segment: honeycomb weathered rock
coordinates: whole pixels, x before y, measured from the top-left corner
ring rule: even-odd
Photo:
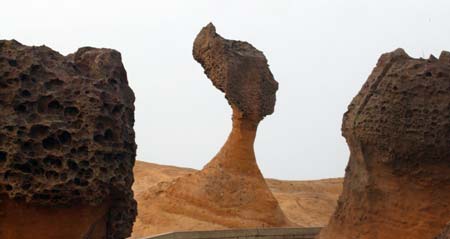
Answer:
[[[97,205],[105,201],[110,203],[108,226],[109,238],[123,238],[129,236],[136,213],[136,206],[131,188],[133,181],[132,169],[134,164],[136,147],[134,136],[134,95],[128,84],[126,73],[121,61],[121,54],[114,50],[85,47],[66,57],[44,46],[36,47],[25,46],[14,40],[10,41],[2,40],[0,44],[0,193],[14,200],[23,200],[28,204],[36,205],[70,207],[81,204]]]
[[[320,239],[338,239],[349,238],[362,239],[381,238],[385,239],[404,238],[415,239],[434,238],[450,219],[450,53],[444,51],[438,59],[432,56],[428,59],[412,59],[401,48],[393,52],[382,55],[372,73],[358,94],[353,100],[343,118],[342,132],[347,141],[351,153],[345,176],[344,189],[335,212],[328,226],[321,232]]]
[[[215,28],[211,23],[203,28],[196,38],[193,48],[193,57],[200,63],[204,69],[205,73],[215,86],[224,93],[230,105],[234,105],[245,115],[251,115],[260,120],[274,112],[276,96],[275,94],[278,89],[278,84],[274,79],[272,74],[268,67],[267,60],[262,52],[255,48],[247,42],[223,39],[217,32]]]

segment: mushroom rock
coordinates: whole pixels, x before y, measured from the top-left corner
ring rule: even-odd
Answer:
[[[209,24],[201,30],[194,42],[193,53],[194,58],[202,65],[215,87],[224,92],[233,112],[232,121],[232,130],[225,144],[214,158],[200,171],[179,178],[146,195],[144,200],[146,205],[153,205],[153,211],[163,211],[199,220],[199,225],[203,222],[213,223],[219,228],[235,228],[281,226],[291,225],[290,221],[284,215],[278,203],[269,189],[257,165],[253,146],[259,122],[267,115],[274,113],[275,95],[279,85],[274,79],[268,67],[266,58],[262,53],[246,42],[227,40],[217,34],[213,25]],[[166,226],[165,222],[171,220],[166,218],[159,222],[153,217],[151,221],[141,223]],[[185,228],[181,225],[176,225],[178,230],[202,229],[200,228]]]
[[[428,59],[412,59],[401,48],[393,52],[382,55],[372,73],[358,94],[353,100],[343,118],[342,131],[350,150],[350,157],[344,181],[344,190],[339,200],[337,208],[328,225],[320,234],[320,239],[339,239],[344,238],[367,239],[377,238],[389,239],[400,238],[417,239],[432,238],[438,234],[450,219],[450,52],[443,52],[438,59],[432,56]]]
[[[131,188],[136,147],[134,139],[134,95],[128,84],[120,53],[110,49],[82,48],[73,54],[64,56],[44,46],[36,47],[25,46],[14,40],[9,41],[1,40],[0,45],[0,229],[0,239],[53,238],[125,238],[129,236],[136,214],[136,205]]]

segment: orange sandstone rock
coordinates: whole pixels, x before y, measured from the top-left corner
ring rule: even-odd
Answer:
[[[204,68],[207,75],[216,87],[225,93],[227,99],[233,110],[233,125],[232,130],[225,144],[216,156],[200,171],[181,177],[148,192],[146,201],[141,203],[150,204],[166,212],[217,224],[224,228],[267,227],[287,226],[292,224],[285,216],[278,203],[269,189],[257,165],[253,146],[256,135],[257,126],[264,117],[274,111],[275,95],[278,85],[268,68],[267,61],[263,54],[248,43],[244,42],[227,40],[216,33],[214,25],[210,24],[201,30],[194,43],[193,53],[194,57]],[[180,225],[179,230],[200,229],[198,228],[187,228]],[[160,224],[151,219],[148,224]]]
[[[444,51],[438,59],[432,56],[428,60],[411,58],[401,48],[393,52],[382,55],[372,73],[358,94],[353,100],[343,118],[342,132],[347,141],[351,153],[344,182],[344,190],[339,200],[337,208],[328,225],[320,234],[320,239],[396,239],[400,238],[417,239],[434,238],[450,219],[450,53]]]

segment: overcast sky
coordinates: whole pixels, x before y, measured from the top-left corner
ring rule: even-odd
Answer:
[[[121,52],[130,84],[136,95],[136,130],[138,149],[137,159],[162,164],[175,165],[200,169],[216,154],[225,141],[231,128],[231,111],[222,93],[215,89],[203,73],[203,69],[192,57],[192,43],[199,30],[209,22],[213,22],[222,37],[247,41],[265,53],[275,78],[280,83],[274,115],[267,116],[260,125],[255,145],[258,163],[265,177],[285,179],[313,179],[343,176],[349,152],[340,132],[342,116],[351,100],[361,87],[374,66],[380,54],[402,47],[413,57],[428,57],[430,53],[438,56],[442,49],[450,50],[450,0],[374,0],[370,1],[358,0],[269,1],[257,0],[161,1],[65,0],[45,0],[37,1],[1,0],[0,39],[15,39],[26,45],[46,45],[65,55],[83,46],[113,48]]]

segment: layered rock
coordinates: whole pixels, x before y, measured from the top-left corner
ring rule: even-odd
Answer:
[[[162,210],[169,213],[217,224],[225,228],[285,226],[290,224],[268,187],[257,165],[253,146],[259,122],[267,115],[274,111],[275,95],[279,85],[274,79],[268,67],[266,58],[262,53],[246,42],[227,40],[217,34],[214,25],[210,24],[201,30],[194,42],[193,53],[195,59],[203,66],[206,74],[217,88],[223,92],[233,111],[233,125],[232,130],[225,144],[214,158],[200,171],[179,178],[158,188],[148,192],[147,198],[145,203],[159,208],[151,211]],[[201,224],[197,227],[187,228],[180,225],[179,230],[202,229]],[[159,223],[153,220],[140,223],[150,225]],[[164,217],[160,220],[170,220]]]
[[[124,238],[130,235],[133,222],[136,215],[136,205],[131,188],[136,147],[134,139],[134,94],[128,85],[126,73],[121,61],[120,53],[110,49],[82,48],[73,54],[64,56],[44,46],[38,47],[25,46],[14,41],[0,41],[0,195],[1,199],[0,238]]]
[[[411,58],[403,50],[399,49],[393,52],[382,55],[372,73],[358,94],[353,100],[343,118],[342,131],[350,149],[350,158],[346,171],[343,191],[336,210],[327,227],[322,232],[319,238],[324,239],[352,238],[357,239],[387,239],[402,238],[417,239],[432,238],[438,234],[450,219],[450,53],[444,51],[438,59],[432,56],[428,60]]]

